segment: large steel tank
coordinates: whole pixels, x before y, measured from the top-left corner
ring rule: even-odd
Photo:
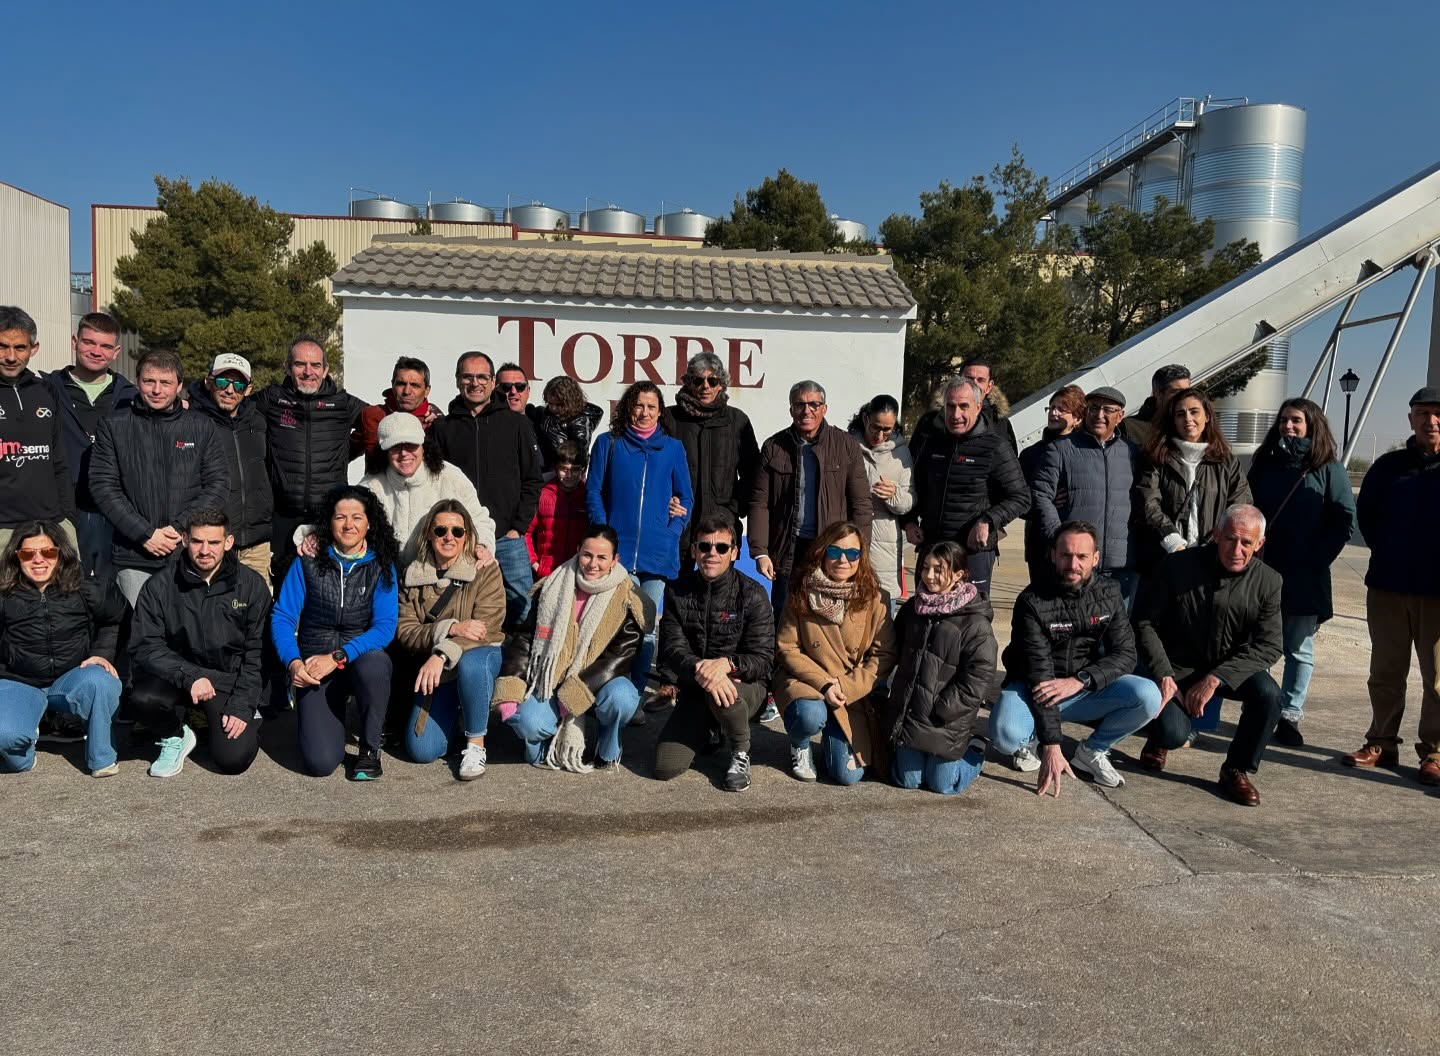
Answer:
[[[416,206],[383,196],[352,200],[349,207],[350,217],[355,218],[383,219],[409,221],[421,219],[421,210]]]
[[[715,221],[713,217],[687,209],[677,212],[673,212],[657,215],[654,222],[654,235],[687,238],[703,239],[709,225]]]
[[[452,201],[432,203],[428,210],[428,218],[434,222],[494,223],[495,212],[487,207],[472,203],[462,199],[456,199]]]
[[[579,231],[584,232],[632,235],[643,235],[645,231],[645,217],[641,214],[625,210],[612,204],[602,209],[591,209],[581,213],[579,219]]]
[[[538,201],[522,206],[509,207],[505,210],[504,217],[505,221],[524,229],[551,231],[559,229],[568,230],[570,225],[569,212],[549,207]]]
[[[864,241],[868,240],[868,227],[864,224],[853,220],[842,218],[833,214],[830,218],[831,224],[845,242]]]
[[[1163,196],[1172,206],[1182,204],[1182,171],[1185,157],[1183,141],[1177,139],[1171,143],[1154,151],[1141,160],[1137,167],[1135,191],[1137,210],[1142,213],[1152,212],[1158,198]]]

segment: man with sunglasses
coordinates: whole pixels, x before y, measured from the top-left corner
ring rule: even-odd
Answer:
[[[261,576],[268,584],[274,502],[267,469],[268,444],[266,422],[246,396],[251,393],[252,370],[247,358],[226,352],[215,356],[206,377],[191,384],[188,395],[192,412],[208,416],[215,428],[229,468],[230,489],[225,509],[238,561]]]
[[[463,471],[474,485],[480,501],[496,521],[495,555],[504,580],[507,602],[506,629],[518,626],[528,610],[533,574],[524,535],[533,518],[543,483],[540,453],[530,421],[522,411],[511,408],[511,399],[517,395],[516,384],[525,386],[517,392],[522,409],[528,398],[528,380],[516,367],[506,372],[511,393],[497,392],[497,375],[492,358],[480,351],[467,351],[459,357],[456,367],[457,396],[449,406],[449,413],[434,425],[430,433],[445,459]]]
[[[676,705],[656,745],[655,777],[669,781],[688,770],[696,755],[725,743],[731,755],[723,786],[728,791],[743,791],[750,786],[750,724],[763,706],[774,659],[775,626],[769,602],[761,585],[733,568],[738,552],[737,525],[727,512],[715,511],[698,520],[689,554],[696,567],[683,573],[666,590],[659,632],[658,664],[663,678],[679,686]]]
[[[501,365],[496,374],[498,398],[503,398],[507,406],[513,411],[529,416],[530,383],[525,371],[517,364],[508,362]]]

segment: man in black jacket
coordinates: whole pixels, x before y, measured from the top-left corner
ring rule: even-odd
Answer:
[[[1060,526],[1050,546],[1055,575],[1025,588],[1015,603],[1011,641],[1002,658],[1009,681],[990,715],[990,737],[999,752],[1016,754],[1018,769],[1039,769],[1037,792],[1059,794],[1060,776],[1071,772],[1061,752],[1062,720],[1096,725],[1094,732],[1077,746],[1070,764],[1106,788],[1125,783],[1108,759],[1110,748],[1154,719],[1163,705],[1156,684],[1135,674],[1136,646],[1121,588],[1114,580],[1097,574],[1099,533],[1093,524],[1072,520]],[[1038,737],[1040,748],[1038,763],[1032,766],[1022,755]]]
[[[525,414],[512,410],[505,398],[497,398],[494,363],[484,352],[472,351],[461,355],[456,366],[457,398],[450,403],[449,413],[432,427],[431,432],[444,458],[462,470],[475,486],[480,500],[497,523],[495,556],[504,580],[507,602],[506,629],[520,625],[528,612],[533,575],[524,535],[534,516],[543,484],[540,454],[531,424]]]
[[[137,719],[159,737],[160,753],[148,772],[155,777],[176,776],[196,744],[195,734],[184,721],[189,707],[202,708],[206,714],[210,755],[222,773],[239,774],[248,768],[258,752],[258,708],[261,703],[261,650],[270,608],[270,593],[262,576],[237,562],[225,512],[218,507],[196,510],[187,521],[182,555],[147,581],[138,598],[133,628],[134,684],[129,697]]]
[[[225,508],[238,561],[267,580],[270,572],[273,495],[267,471],[267,426],[252,401],[245,399],[251,383],[250,361],[236,354],[226,353],[215,356],[206,379],[193,383],[189,390],[190,409],[207,417],[214,426],[228,465],[230,488]]]
[[[775,628],[769,600],[760,584],[732,568],[739,551],[736,521],[726,512],[713,512],[698,521],[690,554],[697,568],[684,572],[666,590],[659,632],[659,664],[666,680],[679,686],[676,707],[658,739],[654,775],[661,780],[671,780],[690,768],[696,754],[705,750],[721,731],[732,755],[723,788],[739,792],[750,786],[750,723],[763,707],[774,658]]]
[[[0,547],[6,545],[15,527],[38,520],[58,522],[74,542],[73,499],[64,453],[58,402],[53,392],[27,365],[39,349],[38,330],[33,319],[19,307],[0,306]]]
[[[1009,522],[1029,511],[1031,498],[1016,453],[1001,435],[990,430],[982,418],[983,392],[973,381],[959,377],[948,384],[944,394],[943,431],[932,430],[915,465],[916,501],[914,508],[916,519],[906,526],[906,536],[916,547],[948,538],[966,548],[970,581],[983,593],[988,594],[1001,531]]]
[[[1143,449],[1152,435],[1155,427],[1155,418],[1175,394],[1191,387],[1191,375],[1188,368],[1180,364],[1170,364],[1158,368],[1152,375],[1152,393],[1135,413],[1123,419],[1118,430],[1119,434],[1134,443],[1138,449]]]
[[[287,375],[280,384],[269,386],[256,396],[256,408],[266,421],[270,479],[274,495],[275,510],[272,531],[272,581],[278,587],[295,555],[294,533],[298,525],[312,523],[320,516],[326,494],[334,487],[346,483],[352,434],[368,404],[339,388],[329,375],[324,346],[318,339],[304,335],[292,341],[286,360]]]
[[[137,367],[140,398],[125,411],[100,420],[90,470],[90,485],[97,505],[114,527],[112,554],[118,586],[133,607],[143,584],[183,542],[182,531],[190,513],[201,507],[223,507],[230,491],[229,471],[214,426],[203,416],[190,414],[181,403],[182,368],[178,357],[168,352],[151,351],[142,356]]]
[[[1241,504],[1227,510],[1211,542],[1170,555],[1142,581],[1135,619],[1139,657],[1159,686],[1165,706],[1152,728],[1140,762],[1149,770],[1163,769],[1168,751],[1182,746],[1192,734],[1192,718],[1199,716],[1213,697],[1241,700],[1241,716],[1218,781],[1224,794],[1239,804],[1255,806],[1260,797],[1248,775],[1256,771],[1277,723],[1285,698],[1268,671],[1282,653],[1281,576],[1255,557],[1264,541],[1265,517],[1256,507]]]
[[[1018,444],[1012,425],[1007,417],[1002,414],[991,398],[994,391],[993,366],[989,360],[982,357],[970,357],[962,363],[961,376],[973,382],[982,395],[981,418],[991,431],[1003,437],[1008,443],[1012,450],[1018,454]]]
[[[77,535],[82,566],[88,576],[107,579],[114,576],[111,552],[114,531],[90,494],[88,479],[90,458],[100,418],[128,408],[138,395],[134,385],[111,366],[121,349],[120,327],[114,318],[102,312],[83,315],[72,338],[73,365],[44,374],[44,379],[57,397],[62,425],[64,455],[73,488]]]

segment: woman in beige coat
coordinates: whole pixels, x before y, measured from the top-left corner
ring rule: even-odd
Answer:
[[[814,540],[794,579],[778,634],[773,692],[791,742],[791,772],[798,780],[813,781],[816,776],[811,750],[811,737],[821,732],[821,752],[829,777],[846,786],[859,781],[869,767],[884,775],[888,766],[888,742],[880,731],[880,718],[868,695],[895,665],[895,639],[888,604],[869,561],[868,548],[856,524],[847,521],[831,525]]]

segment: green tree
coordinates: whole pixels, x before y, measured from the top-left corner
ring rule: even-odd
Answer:
[[[186,179],[172,180],[156,175],[157,203],[164,214],[133,235],[134,252],[116,262],[115,276],[121,285],[112,308],[122,327],[136,333],[146,348],[173,350],[181,355],[188,377],[203,374],[215,353],[232,352],[249,358],[260,382],[278,376],[289,341],[302,332],[329,339],[341,315],[321,283],[337,269],[335,258],[320,241],[297,251],[289,250],[293,221],[222,181],[206,181],[194,189]]]
[[[758,188],[750,188],[742,199],[737,195],[730,217],[716,220],[707,228],[705,244],[733,249],[784,250],[795,252],[826,252],[855,249],[854,243],[843,243],[840,235],[832,223],[816,183],[801,181],[783,168],[775,177],[767,177]],[[874,252],[873,243],[865,251]]]

